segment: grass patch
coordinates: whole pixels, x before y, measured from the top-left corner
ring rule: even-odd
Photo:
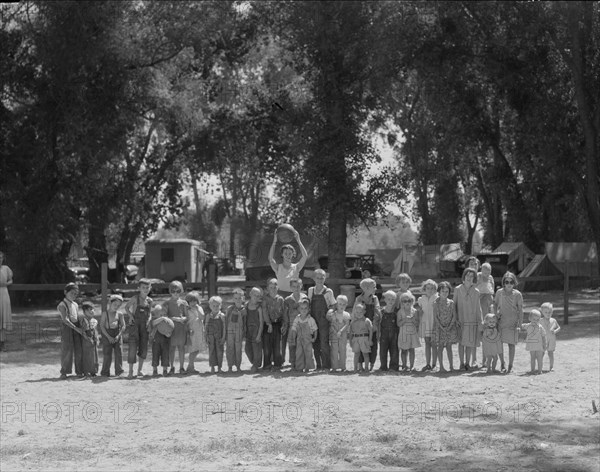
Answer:
[[[373,437],[373,441],[385,444],[387,444],[395,442],[398,440],[399,435],[395,433],[378,433]]]

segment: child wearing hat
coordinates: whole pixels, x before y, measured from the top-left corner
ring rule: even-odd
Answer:
[[[295,346],[295,352],[296,356],[295,363],[295,370],[307,372],[311,369],[315,369],[315,364],[313,358],[313,344],[317,340],[318,327],[315,321],[309,314],[310,308],[310,300],[307,298],[302,298],[298,303],[298,307],[299,313],[294,320],[289,335],[290,345]]]
[[[98,323],[94,316],[94,305],[89,301],[82,302],[82,308],[83,314],[80,318],[80,324],[82,331],[82,336],[83,340],[82,345],[82,371],[85,376],[96,377],[98,370],[98,335],[96,329]]]
[[[102,364],[101,376],[110,377],[110,368],[112,363],[113,351],[115,359],[115,375],[119,376],[124,372],[122,366],[122,335],[126,327],[123,313],[118,311],[123,302],[123,296],[114,294],[109,297],[109,302],[107,311],[102,314],[100,322],[100,328],[102,335],[103,366]]]
[[[156,305],[152,308],[151,315],[152,318],[150,338],[152,341],[152,358],[153,376],[158,376],[158,369],[159,361],[163,368],[163,376],[167,376],[169,363],[170,339],[172,333],[174,329],[174,322],[166,316],[166,312],[162,305]]]
[[[78,305],[75,301],[79,293],[78,285],[74,283],[70,283],[65,286],[64,292],[65,298],[58,304],[57,309],[61,319],[61,362],[60,379],[66,379],[68,374],[72,374],[73,360],[75,365],[75,372],[77,376],[83,377],[82,362],[82,330],[80,326],[80,319],[78,313]]]

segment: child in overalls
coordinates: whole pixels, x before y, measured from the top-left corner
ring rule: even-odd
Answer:
[[[293,321],[289,339],[291,344],[295,345],[295,352],[296,356],[295,363],[295,370],[307,372],[315,367],[313,359],[313,346],[317,338],[318,327],[314,319],[309,315],[310,307],[310,301],[306,298],[302,298],[299,302],[299,314]]]
[[[206,318],[206,323],[205,330],[209,352],[209,364],[211,368],[211,373],[215,373],[215,366],[221,374],[222,368],[224,345],[226,340],[225,321],[225,315],[221,312],[222,300],[220,296],[214,296],[209,299],[210,314]]]
[[[292,290],[292,294],[288,296],[284,299],[284,311],[282,333],[282,355],[285,348],[284,338],[287,341],[292,324],[299,312],[299,306],[298,304],[301,298],[305,298],[307,296],[301,292],[302,284],[302,279],[298,278],[292,278],[290,281],[290,286]],[[289,358],[292,370],[295,370],[295,345],[289,344]]]
[[[140,279],[139,284],[139,293],[129,299],[124,309],[128,317],[127,330],[129,336],[128,341],[128,358],[129,370],[128,379],[134,378],[133,370],[137,355],[138,366],[137,371],[137,376],[141,377],[144,375],[142,370],[144,362],[147,356],[149,335],[150,313],[152,305],[152,300],[148,295],[151,289],[151,284],[149,280],[145,279]]]
[[[96,331],[97,321],[94,317],[94,304],[86,300],[82,305],[83,314],[80,319],[80,324],[82,331],[82,336],[83,340],[82,345],[82,371],[85,376],[94,377],[97,375],[98,369],[98,352],[97,348],[98,344],[98,335]]]
[[[383,295],[385,305],[382,310],[382,317],[379,331],[380,353],[380,371],[388,371],[388,353],[390,358],[389,369],[393,371],[398,371],[399,367],[398,335],[399,329],[396,320],[396,306],[397,296],[396,292],[392,290],[388,290]]]
[[[244,320],[245,324],[244,332],[246,337],[245,350],[247,357],[252,365],[251,372],[254,373],[260,368],[262,361],[262,348],[261,339],[263,327],[263,320],[261,304],[262,290],[258,287],[253,287],[250,292],[250,299],[244,308],[245,312]]]
[[[350,324],[349,335],[351,342],[351,346],[354,353],[354,372],[363,371],[369,372],[368,361],[365,362],[365,369],[360,359],[368,359],[373,345],[372,337],[373,331],[373,326],[371,320],[365,317],[366,311],[365,305],[361,303],[355,303],[352,320]]]
[[[159,362],[163,369],[163,376],[168,376],[168,368],[170,361],[169,355],[170,349],[170,338],[174,329],[174,322],[166,316],[166,311],[162,305],[155,305],[152,309],[152,316],[150,337],[152,344],[152,358],[153,376],[158,377],[158,368]]]
[[[68,374],[72,374],[73,362],[74,362],[76,376],[81,377],[84,375],[82,369],[82,331],[79,325],[78,306],[75,301],[79,293],[79,289],[76,283],[68,283],[64,290],[65,297],[57,307],[61,320],[61,362],[60,379],[66,379]]]
[[[326,317],[328,310],[334,307],[336,302],[332,290],[326,287],[324,284],[326,277],[325,271],[321,269],[314,270],[313,280],[315,281],[315,286],[308,289],[308,298],[310,301],[310,312],[318,327],[317,336],[313,346],[317,370],[325,369],[328,370],[330,366],[329,329],[329,322]]]
[[[263,328],[263,369],[267,370],[272,368],[279,369],[283,363],[283,359],[281,353],[281,342],[283,326],[283,321],[284,299],[278,293],[278,288],[277,279],[272,278],[267,281],[267,293],[263,294],[262,305],[263,320],[265,324]]]
[[[125,324],[123,313],[118,310],[124,301],[121,295],[111,295],[109,299],[109,307],[107,312],[103,313],[101,319],[100,323],[102,335],[103,357],[103,363],[101,373],[102,376],[109,377],[113,353],[115,358],[115,375],[120,376],[124,371],[122,367],[122,335],[126,327]]]
[[[358,304],[362,304],[365,306],[366,310],[365,316],[371,321],[373,328],[371,335],[371,347],[368,359],[361,353],[359,357],[359,362],[361,365],[364,361],[366,366],[370,370],[374,369],[374,364],[377,357],[377,348],[379,327],[381,319],[381,313],[379,300],[375,294],[376,290],[376,282],[372,279],[362,279],[359,286],[362,290],[362,294],[355,298],[355,306]]]
[[[181,282],[174,280],[169,285],[169,292],[172,297],[163,304],[167,315],[174,323],[174,329],[170,339],[170,349],[169,358],[171,367],[169,373],[174,375],[175,371],[175,352],[178,351],[180,369],[179,370],[180,374],[188,374],[184,368],[185,348],[187,337],[187,324],[188,318],[187,313],[188,305],[186,301],[182,299],[183,293],[183,286]]]
[[[232,372],[234,364],[238,372],[241,372],[242,350],[242,341],[244,337],[244,318],[247,313],[243,310],[244,296],[243,289],[237,288],[233,292],[233,298],[234,304],[228,307],[225,318],[226,326],[226,355],[228,366],[228,371]]]
[[[206,349],[206,345],[204,329],[205,315],[201,305],[201,298],[200,293],[196,291],[192,291],[185,296],[185,299],[188,304],[188,321],[187,326],[189,334],[185,349],[189,350],[187,374],[196,374],[200,373],[195,368],[195,361],[200,351]]]
[[[345,310],[348,304],[348,298],[344,295],[340,295],[336,298],[337,304],[337,308],[329,311],[326,316],[330,324],[330,330],[329,334],[331,358],[331,371],[334,372],[339,368],[342,372],[346,371],[346,361],[347,337],[349,326],[351,319],[350,314]]]

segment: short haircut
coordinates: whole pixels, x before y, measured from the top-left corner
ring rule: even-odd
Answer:
[[[64,291],[65,294],[72,291],[79,291],[79,286],[75,283],[69,283],[65,286]]]
[[[219,296],[212,296],[211,298],[210,296],[209,303],[210,303],[214,302],[220,304],[218,305],[222,305],[222,298]]]
[[[483,323],[485,324],[489,321],[495,319],[496,319],[496,315],[493,313],[489,313],[484,316],[484,318]]]
[[[366,307],[365,304],[361,303],[356,303],[354,306],[354,311],[355,311],[360,308],[361,308],[365,311],[366,311]]]
[[[151,286],[152,284],[150,279],[145,278],[141,278],[138,282],[138,286],[143,284],[146,285]]]
[[[415,298],[413,294],[409,291],[407,292],[405,292],[400,295],[400,302],[404,301],[405,300],[410,300],[414,305],[415,299]]]
[[[239,295],[245,296],[245,291],[238,287],[234,289],[233,292],[234,296],[236,294],[241,294]]]
[[[536,309],[532,309],[529,314],[529,318],[531,319],[531,316],[534,315],[535,315],[541,318],[542,316],[542,315],[540,311]]]
[[[502,280],[502,285],[504,285],[505,280],[510,279],[511,279],[515,282],[514,283],[515,288],[518,284],[518,281],[516,276],[512,272],[508,271],[503,275]]]
[[[348,303],[348,299],[346,295],[343,295],[341,294],[337,296],[336,301],[341,301],[346,303],[346,304]]]
[[[163,306],[159,304],[156,305],[155,304],[151,310],[151,311],[153,318],[157,318],[161,316],[164,312],[165,314],[165,310]]]
[[[178,291],[183,292],[183,286],[181,282],[176,280],[173,281],[169,283],[169,292],[171,292],[175,290],[180,290]]]
[[[314,275],[321,275],[325,277],[326,277],[326,273],[323,269],[319,268],[314,271]]]
[[[397,275],[395,281],[396,285],[398,285],[403,281],[407,281],[409,284],[412,283],[412,280],[410,276],[406,273],[401,273]]]
[[[292,283],[296,283],[300,285],[301,286],[303,285],[303,281],[302,278],[298,277],[295,277],[290,279],[290,286]]]
[[[122,296],[118,294],[113,294],[109,296],[109,302],[117,301],[123,302],[124,300]]]
[[[298,306],[302,305],[306,305],[310,306],[310,299],[309,301],[308,297],[302,297],[298,302]]]
[[[294,247],[290,244],[286,244],[282,246],[280,250],[280,255],[283,255],[284,250],[288,249],[292,251],[292,257],[295,257],[296,255],[296,251]]]
[[[363,291],[364,290],[369,287],[376,288],[376,281],[370,278],[365,278],[360,281],[360,287]]]
[[[274,282],[277,286],[278,284],[278,283],[277,279],[272,277],[272,278],[267,279],[267,285],[268,285]]]
[[[480,267],[480,263],[477,257],[473,256],[471,256],[467,258],[465,266],[466,264],[467,268],[471,262],[474,261],[476,264],[476,268],[478,268]]]
[[[393,297],[393,299],[396,299],[398,295],[397,294],[395,291],[391,290],[388,290],[382,294],[385,299],[386,295],[388,297]]]
[[[482,270],[484,268],[489,268],[490,270],[492,269],[491,264],[487,263],[489,262],[484,262],[481,266]]]
[[[542,309],[546,308],[550,310],[552,313],[553,309],[553,304],[549,302],[544,302],[541,306],[540,308]]]
[[[88,301],[84,301],[81,305],[83,311],[91,309],[94,309],[94,305],[92,302]]]
[[[438,286],[438,294],[442,289],[443,288],[447,288],[449,292],[449,295],[452,291],[452,287],[450,283],[446,281],[442,281]]]
[[[197,301],[198,304],[201,304],[201,296],[199,292],[197,291],[192,291],[185,295],[185,301],[189,303],[194,300]]]
[[[433,279],[427,279],[422,283],[421,288],[424,291],[429,284],[435,288],[433,289],[437,291],[438,285]]]
[[[473,275],[473,283],[476,283],[477,281],[477,272],[475,269],[466,267],[464,270],[462,276],[462,280],[464,281],[469,273],[472,273]]]
[[[256,294],[261,295],[263,294],[263,290],[259,287],[254,287],[250,290],[249,294],[252,295],[252,293],[258,293]]]

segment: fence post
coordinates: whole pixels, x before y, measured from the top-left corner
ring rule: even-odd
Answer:
[[[568,296],[569,288],[569,265],[568,261],[565,261],[564,270],[564,284],[563,293],[564,299],[563,303],[564,307],[564,315],[563,324],[568,325],[569,307],[569,294]]]
[[[102,263],[101,266],[101,313],[108,311],[107,310],[108,286],[108,279],[107,275],[108,267],[107,263]]]

